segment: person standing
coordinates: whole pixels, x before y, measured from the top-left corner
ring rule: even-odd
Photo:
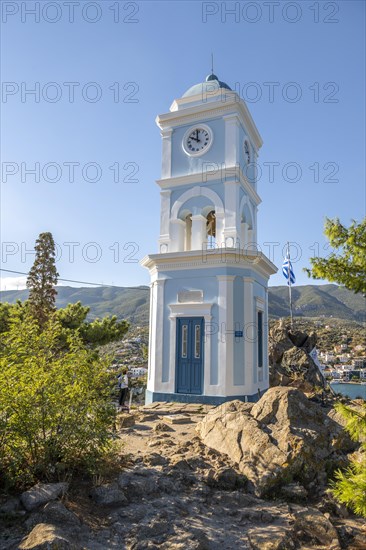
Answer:
[[[125,407],[125,401],[127,396],[128,390],[128,386],[129,382],[128,377],[128,369],[124,368],[120,374],[118,376],[119,397],[118,401],[120,407]]]

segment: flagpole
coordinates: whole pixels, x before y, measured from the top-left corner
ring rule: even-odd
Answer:
[[[288,276],[289,296],[290,312],[290,316],[291,330],[293,327],[293,321],[292,302],[291,282],[290,263],[290,257],[289,242],[287,242],[287,253],[289,261],[288,270]]]

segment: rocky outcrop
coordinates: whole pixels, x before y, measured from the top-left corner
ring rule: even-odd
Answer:
[[[80,548],[80,546],[73,543],[72,537],[63,528],[50,524],[38,523],[31,532],[21,543],[18,548],[21,550],[72,550]]]
[[[283,457],[307,460],[311,441],[323,451],[327,448],[319,438],[323,434],[330,436],[329,452],[337,454],[336,444],[339,440],[338,422],[327,415],[325,409],[308,400],[295,389],[278,387],[268,392],[267,397],[256,404],[233,402],[212,410],[211,419],[217,418],[211,426],[215,433],[220,428],[225,444],[220,452],[205,445],[195,432],[196,422],[205,423],[210,407],[181,410],[183,405],[167,404],[154,405],[137,414],[135,425],[121,429],[118,433],[123,442],[123,462],[105,477],[101,474],[94,479],[75,478],[66,493],[30,511],[25,510],[18,497],[5,499],[0,494],[0,550],[15,548],[31,550],[68,548],[73,549],[105,550],[117,548],[123,550],[208,550],[241,548],[257,550],[314,549],[339,549],[339,543],[349,550],[361,549],[365,538],[361,519],[352,518],[344,507],[336,504],[329,493],[315,501],[316,487],[309,482],[306,490],[300,481],[284,476],[279,499],[265,500],[248,492],[255,483],[249,479],[250,468],[244,476],[242,464],[246,452],[258,470],[253,473],[259,476],[266,460],[270,461],[275,452],[279,470],[290,471]],[[162,430],[164,416],[183,413],[190,415],[190,421],[185,424],[170,424],[168,431]],[[225,446],[235,450],[235,461],[229,457]],[[245,440],[249,443],[250,451],[242,445]],[[245,421],[253,432],[244,430]],[[325,427],[323,433],[317,426],[322,423]],[[235,447],[235,436],[241,449]],[[263,460],[260,449],[261,441],[263,445]],[[282,422],[284,434],[279,433]],[[285,447],[286,437],[290,445]],[[321,416],[316,420],[317,410]]]
[[[296,387],[306,392],[310,392],[317,388],[324,388],[324,379],[313,359],[310,354],[316,343],[316,337],[315,333],[307,334],[303,332],[292,330],[281,321],[275,324],[269,331],[269,361],[270,387],[281,386],[289,386]]]
[[[340,550],[341,548],[336,530],[328,518],[317,509],[310,507],[300,509],[300,508],[291,507],[295,520],[295,524],[294,526],[301,538],[307,538],[316,544],[320,544],[331,550]]]
[[[67,491],[68,487],[68,483],[64,482],[60,483],[37,484],[30,489],[22,494],[20,498],[23,505],[27,511],[31,511],[48,502],[56,499]]]
[[[341,425],[327,415],[323,408],[309,400],[303,393],[293,388],[278,387],[269,389],[252,408],[238,401],[223,404],[209,412],[196,428],[204,444],[228,456],[237,463],[240,470],[249,480],[253,491],[259,496],[279,491],[281,486],[297,482],[313,494],[325,485],[326,471],[343,460],[343,454],[339,452],[338,439],[344,437]],[[296,493],[301,494],[301,487]]]

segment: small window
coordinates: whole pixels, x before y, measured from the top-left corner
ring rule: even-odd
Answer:
[[[200,358],[200,352],[201,334],[201,329],[200,325],[196,325],[195,328],[195,358]]]
[[[247,140],[245,140],[244,145],[244,150],[245,160],[248,166],[250,164],[251,160],[250,149],[249,144]]]
[[[182,350],[181,354],[182,358],[187,358],[187,341],[188,329],[188,325],[182,325]]]
[[[258,367],[261,368],[263,367],[263,312],[258,310],[257,315],[257,334],[258,356]]]

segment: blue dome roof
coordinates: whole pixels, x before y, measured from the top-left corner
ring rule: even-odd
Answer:
[[[186,97],[193,96],[198,94],[211,93],[217,88],[217,90],[222,89],[226,89],[231,91],[231,89],[226,83],[219,80],[215,74],[211,74],[206,77],[206,81],[195,85],[191,87],[184,93],[182,97]]]

